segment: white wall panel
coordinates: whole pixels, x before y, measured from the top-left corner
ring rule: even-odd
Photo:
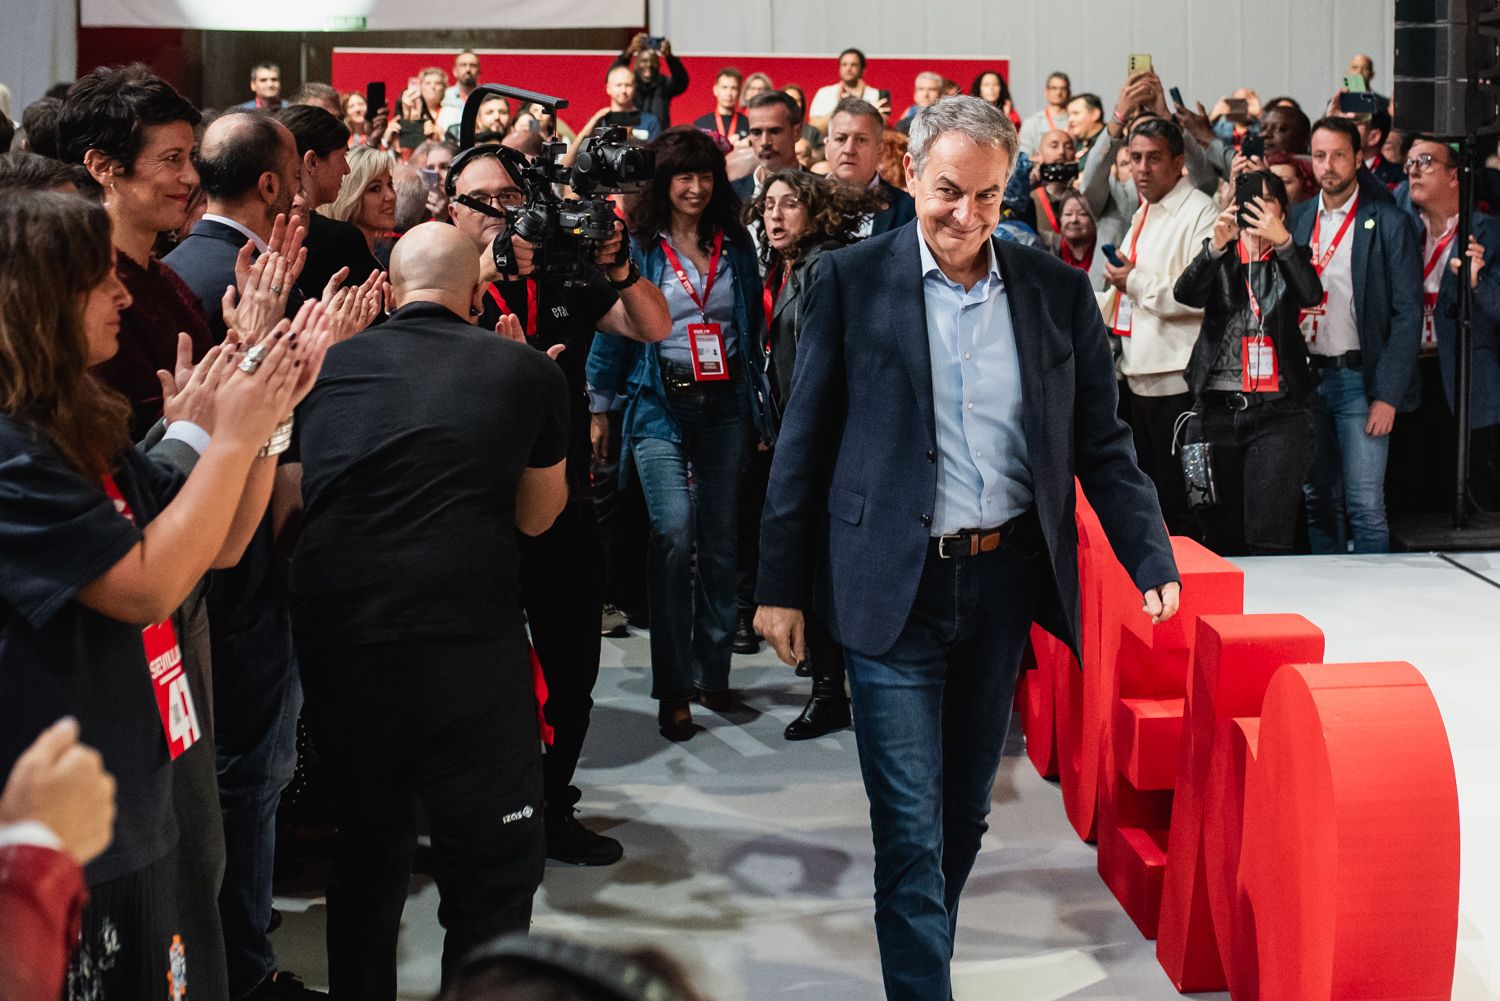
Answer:
[[[1150,52],[1167,86],[1178,85],[1188,99],[1201,99],[1206,106],[1238,85],[1252,86],[1264,97],[1291,93],[1312,113],[1322,108],[1355,51],[1369,52],[1377,67],[1376,89],[1391,92],[1394,0],[1258,0],[1249,4],[1216,0],[1088,0],[1070,3],[1047,0],[745,0],[729,4],[692,0],[652,0],[652,31],[669,35],[679,51],[806,53],[835,53],[852,44],[872,55],[1003,55],[1011,58],[1011,84],[1023,113],[1037,109],[1046,75],[1055,67],[1070,71],[1077,89],[1098,91],[1109,105],[1123,78],[1126,56],[1132,52]],[[829,81],[802,81],[811,87]]]

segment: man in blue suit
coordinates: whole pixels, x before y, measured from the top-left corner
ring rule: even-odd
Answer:
[[[1407,165],[1411,198],[1422,224],[1423,248],[1424,342],[1435,344],[1451,427],[1455,394],[1456,322],[1459,286],[1457,263],[1463,252],[1456,237],[1460,200],[1457,154],[1448,146],[1429,137],[1418,137],[1412,144]],[[1500,312],[1500,276],[1485,262],[1500,259],[1500,223],[1486,213],[1474,212],[1469,255],[1475,260],[1470,273],[1475,291],[1470,333],[1472,345],[1470,372],[1470,481],[1477,500],[1487,508],[1494,503],[1497,484],[1496,465],[1500,458],[1500,335],[1496,335]],[[1442,482],[1445,490],[1452,486],[1451,476]]]
[[[884,120],[875,106],[859,98],[845,98],[839,102],[829,120],[829,133],[826,145],[826,157],[830,165],[830,175],[839,182],[863,188],[877,188],[885,198],[886,208],[866,219],[861,232],[862,236],[878,235],[900,227],[915,218],[914,202],[910,195],[880,177],[878,171],[884,151]]]
[[[799,168],[794,146],[802,131],[801,110],[796,101],[782,91],[770,91],[753,97],[747,107],[750,148],[756,153],[757,165],[753,172],[731,182],[731,187],[745,205],[758,195],[768,177],[780,170]]]
[[[1079,650],[1075,476],[1080,480],[1154,622],[1177,611],[1179,579],[1153,485],[1136,464],[1130,429],[1117,418],[1115,376],[1106,332],[1086,276],[1041,252],[992,239],[1019,139],[1003,112],[976,97],[951,97],[920,111],[913,125],[906,169],[916,222],[825,256],[809,287],[790,402],[775,455],[762,529],[757,626],[788,664],[804,657],[804,612],[814,607],[846,651],[857,738],[874,833],[876,924],[887,996],[894,1001],[947,1000],[958,899],[978,851],[1007,727],[1019,661],[1034,619]]]
[[[1420,398],[1416,361],[1422,326],[1421,263],[1412,219],[1392,201],[1359,184],[1360,142],[1356,126],[1347,118],[1327,117],[1315,123],[1311,141],[1313,167],[1321,190],[1318,198],[1302,203],[1293,211],[1292,234],[1298,244],[1309,245],[1326,294],[1323,306],[1304,315],[1303,330],[1318,385],[1315,400],[1315,454],[1306,489],[1310,540],[1314,553],[1343,553],[1351,536],[1355,553],[1385,553],[1389,546],[1384,489],[1390,435],[1398,412],[1414,410]]]

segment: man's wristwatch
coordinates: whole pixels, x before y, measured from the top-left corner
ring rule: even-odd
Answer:
[[[632,259],[629,264],[628,272],[625,278],[618,283],[606,274],[606,278],[611,286],[617,291],[623,291],[634,285],[641,277],[641,273]]]

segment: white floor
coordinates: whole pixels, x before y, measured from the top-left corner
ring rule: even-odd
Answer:
[[[688,962],[717,1001],[772,998],[861,1001],[881,997],[870,901],[872,865],[866,814],[851,731],[800,744],[784,742],[780,730],[800,709],[807,687],[768,653],[735,658],[734,681],[749,708],[729,719],[698,709],[695,718],[708,728],[686,744],[671,745],[656,734],[644,635],[606,641],[591,732],[579,776],[585,821],[623,841],[627,858],[610,869],[549,868],[537,902],[535,928],[597,942],[657,943]],[[1248,611],[1302,611],[1326,630],[1329,661],[1410,659],[1429,677],[1451,732],[1464,817],[1463,924],[1456,1000],[1485,1001],[1500,994],[1500,885],[1491,852],[1500,828],[1500,794],[1488,777],[1500,773],[1499,683],[1479,675],[1481,662],[1493,665],[1500,631],[1500,556],[1456,557],[1490,583],[1430,556],[1245,560]],[[1143,940],[1096,875],[1094,849],[1078,841],[1065,819],[1058,788],[1036,776],[1014,735],[994,792],[992,832],[966,891],[954,972],[958,1000],[1056,1001],[1060,999],[1167,1001],[1178,996],[1155,961],[1154,944]],[[401,996],[424,1000],[436,994],[441,936],[431,880],[414,878],[401,938]],[[282,965],[315,986],[325,983],[322,901],[309,895],[277,898],[286,920],[274,937]]]

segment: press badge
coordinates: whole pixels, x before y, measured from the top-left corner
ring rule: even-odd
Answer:
[[[155,625],[145,627],[142,631],[145,653],[171,759],[175,760],[199,739],[201,731],[172,621],[168,619]]]
[[[1326,314],[1327,293],[1325,293],[1322,301],[1319,306],[1302,310],[1299,317],[1299,327],[1307,344],[1311,345],[1316,343],[1317,332],[1320,318]]]
[[[1261,337],[1242,337],[1242,392],[1276,392],[1279,387],[1279,376],[1274,346],[1271,342]]]
[[[1133,305],[1130,297],[1121,292],[1117,297],[1117,305],[1113,333],[1118,336],[1127,337],[1131,335]]]
[[[1425,355],[1436,351],[1437,341],[1435,330],[1435,316],[1438,294],[1434,292],[1424,292],[1423,300],[1424,310],[1424,320],[1420,343],[1420,349]]]
[[[721,323],[698,323],[688,325],[687,332],[691,344],[694,376],[696,381],[720,381],[729,379],[725,355]]]

